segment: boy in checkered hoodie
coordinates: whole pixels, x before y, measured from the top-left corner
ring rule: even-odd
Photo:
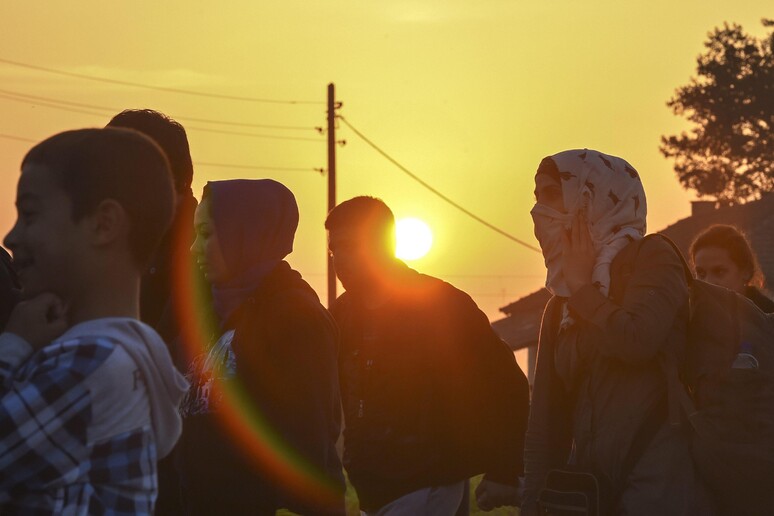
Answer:
[[[139,284],[142,271],[173,217],[173,186],[166,159],[154,142],[134,131],[110,128],[69,131],[53,136],[34,147],[24,159],[17,191],[17,221],[3,243],[12,251],[22,285],[23,301],[14,309],[0,338],[0,514],[152,514],[157,490],[156,461],[168,453],[181,432],[177,408],[187,384],[174,368],[164,342],[151,328],[138,321]]]

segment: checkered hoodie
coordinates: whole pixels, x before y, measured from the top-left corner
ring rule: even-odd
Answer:
[[[133,319],[108,318],[90,321],[74,326],[56,341],[34,353],[30,345],[16,335],[4,333],[0,338],[0,514],[9,514],[152,514],[157,491],[156,462],[170,451],[181,431],[177,407],[187,385],[174,368],[164,343],[151,328]]]

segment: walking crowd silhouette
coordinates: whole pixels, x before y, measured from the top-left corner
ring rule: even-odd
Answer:
[[[647,234],[647,199],[638,170],[622,158],[590,149],[564,150],[542,160],[534,177],[535,204],[530,213],[546,266],[546,286],[553,296],[544,310],[533,386],[471,297],[449,283],[417,271],[395,257],[395,216],[383,200],[365,195],[344,201],[329,212],[324,225],[336,273],[345,291],[328,311],[305,279],[287,263],[301,214],[292,191],[270,178],[207,182],[198,202],[191,187],[194,171],[185,128],[163,113],[144,109],[120,112],[103,128],[65,131],[35,144],[22,161],[16,196],[17,221],[4,240],[0,278],[0,504],[1,514],[64,514],[263,515],[285,510],[300,514],[344,515],[347,480],[364,515],[468,515],[471,507],[470,478],[483,474],[472,496],[481,510],[514,505],[524,516],[543,514],[709,515],[767,514],[774,510],[774,342],[774,303],[767,295],[756,256],[741,230],[729,225],[710,226],[695,239],[688,258],[664,235]]]

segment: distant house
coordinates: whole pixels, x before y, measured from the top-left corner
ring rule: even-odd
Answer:
[[[543,288],[500,309],[507,316],[492,323],[493,328],[497,333],[509,346],[514,351],[527,349],[529,369],[528,374],[530,383],[532,385],[539,332],[543,311],[546,304],[551,297],[550,291]]]
[[[713,201],[696,201],[692,203],[692,214],[660,231],[674,241],[687,257],[691,242],[697,235],[712,224],[730,224],[736,226],[746,234],[757,254],[767,287],[774,290],[774,234],[774,193],[764,194],[760,200],[737,206],[717,208]],[[545,305],[550,298],[550,293],[545,289],[541,289],[500,309],[506,316],[493,323],[494,330],[508,343],[513,351],[529,349],[529,377],[532,382],[540,322]]]

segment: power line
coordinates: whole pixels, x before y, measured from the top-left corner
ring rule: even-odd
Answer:
[[[483,219],[457,203],[436,189],[413,173],[393,158],[353,126],[344,116],[339,115],[338,118],[352,130],[358,137],[406,174],[437,196],[473,219],[503,236],[535,252],[542,253],[541,250],[516,237]]]
[[[106,117],[105,113],[93,111],[89,111],[82,109],[63,106],[37,100],[34,101],[0,93],[0,98],[13,101],[41,106],[64,111],[94,116],[98,116],[102,118]]]
[[[234,131],[222,129],[214,129],[187,125],[185,130],[190,130],[220,134],[224,134],[267,139],[284,140],[305,141],[316,142],[320,143],[325,141],[321,138],[294,136],[272,135],[252,133],[240,131]],[[73,108],[36,100],[35,101],[22,99],[0,93],[0,98],[18,102],[27,102],[44,107],[93,116],[106,117],[104,113],[76,108]],[[115,111],[110,111],[110,113],[115,113]]]
[[[239,96],[204,92],[139,83],[128,81],[106,78],[72,72],[4,59],[0,57],[0,63],[53,74],[106,83],[166,92],[227,100],[261,103],[292,105],[316,105],[325,104],[321,101],[297,100],[284,100]]]
[[[119,113],[125,109],[70,101],[28,94],[2,89],[0,89],[0,94],[6,95],[9,100],[32,100],[77,107],[99,110],[111,114]],[[244,127],[249,127],[265,129],[296,130],[302,130],[306,131],[315,130],[313,127],[278,125],[259,124],[243,122],[230,121],[174,115],[172,118],[195,122]],[[16,96],[18,99],[11,98]]]
[[[315,171],[315,167],[302,168],[304,167],[282,167],[262,166],[218,163],[206,162],[194,162],[195,165],[200,166],[206,166],[226,168],[253,170],[289,171]]]
[[[312,142],[322,143],[325,141],[320,138],[304,137],[288,136],[272,135],[249,133],[237,131],[223,130],[199,127],[191,126],[190,125],[185,128],[190,130],[221,134],[236,135],[257,138],[281,140],[307,141]]]
[[[488,274],[483,275],[475,274],[448,274],[433,272],[434,276],[444,279],[445,278],[463,278],[486,279],[545,279],[545,274],[539,275],[524,275],[502,274]],[[304,276],[311,276],[322,277],[326,275],[326,273],[318,272],[311,272],[313,273],[306,272]]]
[[[487,279],[534,279],[545,278],[545,274],[539,275],[524,275],[502,274],[447,274],[439,273],[436,275],[440,277],[457,278],[464,278]]]
[[[307,168],[299,167],[285,167],[265,166],[253,165],[231,164],[208,162],[197,162],[192,163],[197,166],[208,166],[226,168],[244,169],[251,170],[294,171],[316,171],[316,169],[312,167]],[[0,133],[0,138],[4,138],[21,142],[38,143],[43,140],[38,140],[30,138],[8,134]]]
[[[12,135],[1,133],[0,134],[0,138],[4,138],[19,141],[33,143],[38,143],[39,140]]]

